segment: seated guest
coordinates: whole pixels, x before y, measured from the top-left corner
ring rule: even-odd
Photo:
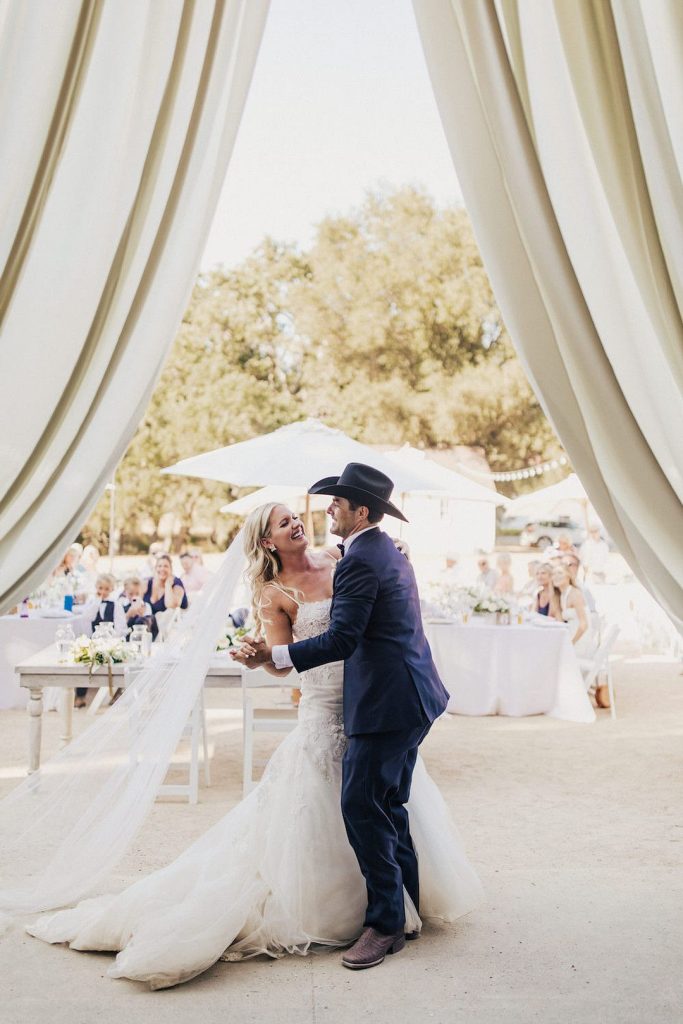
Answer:
[[[537,559],[530,561],[527,566],[528,578],[518,595],[521,601],[526,604],[535,599],[538,588],[538,584],[536,576],[538,568],[543,564]]]
[[[498,576],[493,588],[495,593],[505,595],[511,595],[514,591],[514,581],[511,572],[511,557],[509,553],[501,553],[497,558],[496,563]]]
[[[77,568],[78,576],[77,575],[76,594],[75,599],[77,603],[82,603],[95,591],[97,576],[97,567],[100,557],[100,553],[97,547],[92,544],[88,544],[82,550]]]
[[[148,580],[143,599],[149,604],[154,616],[159,612],[177,608],[186,609],[188,605],[188,599],[182,582],[179,578],[174,576],[171,556],[164,554],[158,557],[156,561],[154,575]],[[154,617],[152,625],[152,632],[154,639],[158,634],[158,626]]]
[[[128,628],[137,625],[145,625],[152,631],[153,614],[151,607],[143,598],[143,585],[140,577],[135,575],[125,578],[123,584],[123,595],[118,599],[125,614]],[[127,638],[131,635],[128,633]]]
[[[183,570],[181,578],[183,584],[188,595],[201,591],[204,586],[212,574],[209,571],[203,564],[202,557],[200,553],[196,551],[185,551],[180,555],[180,559]]]
[[[442,580],[446,583],[454,585],[459,585],[462,581],[462,573],[459,564],[459,557],[456,551],[446,551],[445,558],[445,566],[441,573]]]
[[[536,573],[536,591],[534,601],[533,610],[538,614],[552,618],[563,622],[560,602],[558,593],[553,585],[552,578],[553,567],[548,563],[540,563]]]
[[[249,608],[245,607],[239,607],[230,612],[228,617],[231,621],[233,626],[238,629],[245,626],[249,616]]]
[[[497,581],[498,575],[496,571],[490,566],[489,560],[486,556],[482,556],[478,560],[479,573],[476,579],[476,586],[483,589],[489,590],[493,590]]]
[[[75,582],[76,576],[77,568],[81,552],[81,546],[74,544],[64,554],[60,562],[51,573],[50,577],[50,581],[67,576],[71,576]]]
[[[572,554],[577,555],[576,549],[572,544],[570,535],[564,531],[558,535],[556,540],[552,547],[545,552],[546,557],[551,561],[558,557],[563,558],[568,555]]]
[[[123,637],[127,630],[126,617],[120,604],[112,599],[112,595],[116,585],[116,578],[110,574],[100,574],[96,580],[96,596],[84,605],[82,614],[90,618],[92,631],[102,622],[110,622],[114,627],[114,634]],[[74,706],[78,708],[85,707],[87,688],[76,688]]]
[[[571,578],[568,568],[562,564],[553,568],[552,577],[553,586],[557,589],[559,596],[562,620],[569,626],[572,634],[572,642],[578,657],[583,658],[590,657],[595,648],[595,639],[593,631],[589,622],[585,600],[579,588],[571,585]]]
[[[149,545],[144,574],[145,579],[151,578],[154,574],[157,559],[163,554],[165,554],[164,544],[158,540]]]
[[[580,590],[584,597],[589,612],[596,613],[596,608],[595,601],[590,591],[585,585],[578,582],[581,565],[580,558],[576,555],[569,555],[562,558],[562,563],[569,570],[572,586]]]

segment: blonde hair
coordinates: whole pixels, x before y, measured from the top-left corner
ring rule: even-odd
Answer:
[[[111,574],[107,573],[103,573],[98,575],[96,579],[96,588],[101,583],[105,583],[109,585],[112,591],[116,588],[117,582],[115,577]]]
[[[130,575],[124,578],[123,583],[124,589],[130,585],[137,585],[142,586],[142,578],[138,575]]]
[[[245,572],[245,577],[251,589],[252,611],[258,635],[262,633],[265,620],[262,612],[268,605],[267,597],[264,601],[264,590],[270,584],[278,580],[282,567],[278,552],[265,547],[262,541],[270,536],[271,529],[270,521],[273,510],[281,505],[281,502],[268,502],[254,509],[249,515],[243,528],[244,540],[244,552],[248,563]],[[299,592],[278,582],[278,588],[297,601]]]

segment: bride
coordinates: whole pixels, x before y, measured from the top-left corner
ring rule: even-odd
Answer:
[[[361,931],[366,903],[365,883],[345,832],[340,808],[341,760],[346,744],[342,720],[343,663],[333,663],[300,674],[301,699],[298,725],[277,748],[256,788],[170,865],[138,881],[120,894],[87,899],[72,908],[40,916],[27,931],[50,943],[67,943],[74,949],[118,952],[108,976],[145,981],[155,990],[188,981],[221,959],[230,961],[258,955],[306,954],[310,947],[343,947],[355,940]],[[311,553],[301,520],[284,505],[269,503],[253,511],[243,529],[255,619],[270,644],[314,637],[328,628],[336,552]],[[481,886],[464,853],[443,798],[418,757],[408,806],[411,832],[419,859],[420,917],[406,892],[406,933],[419,933],[422,917],[450,921],[470,911],[481,898]]]

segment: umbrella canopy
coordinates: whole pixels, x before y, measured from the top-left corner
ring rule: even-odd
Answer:
[[[405,467],[418,470],[432,482],[432,486],[424,488],[423,493],[430,494],[446,494],[451,498],[459,500],[483,502],[496,505],[506,506],[510,505],[510,500],[493,489],[476,482],[465,476],[428,459],[426,453],[405,444],[402,448],[384,453],[393,461]]]
[[[341,431],[329,428],[314,418],[286,425],[269,434],[185,459],[161,472],[209,479],[241,486],[279,485],[302,492],[319,479],[341,473],[347,463],[360,462],[380,470],[394,481],[395,492],[406,493],[415,491],[449,493],[448,488],[435,485],[430,463],[405,465],[370,447],[353,440]]]
[[[323,511],[328,507],[330,500],[329,496],[319,495],[308,495],[300,488],[293,488],[282,485],[268,485],[221,507],[221,513],[245,516],[261,505],[271,502],[281,502],[287,504],[296,512],[315,511]]]
[[[559,483],[522,495],[511,502],[507,509],[509,515],[536,517],[575,513],[579,508],[587,521],[590,510],[593,519],[597,519],[587,494],[577,475],[573,473]]]

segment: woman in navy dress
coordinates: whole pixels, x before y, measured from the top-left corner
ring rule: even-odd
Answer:
[[[185,610],[188,606],[188,598],[182,582],[179,578],[174,576],[171,556],[164,554],[158,557],[155,564],[154,574],[148,581],[143,600],[149,604],[153,613],[152,626],[152,632],[154,639],[158,634],[158,628],[155,617],[158,612],[180,608]]]
[[[539,614],[561,621],[561,612],[558,594],[555,589],[552,582],[552,566],[547,563],[542,563],[537,570],[536,577],[538,586],[535,598],[534,610]]]

